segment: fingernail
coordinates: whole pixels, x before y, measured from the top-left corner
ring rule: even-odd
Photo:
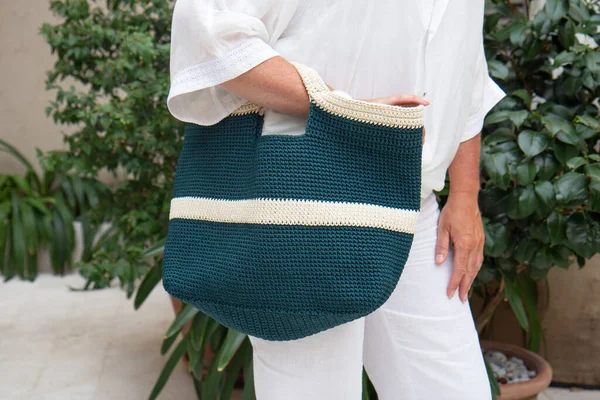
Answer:
[[[443,262],[444,257],[443,254],[437,254],[436,257],[436,262],[439,263]]]
[[[452,293],[448,295],[448,298],[451,299],[453,298],[456,291],[453,291]]]
[[[465,297],[461,299],[461,300],[463,304],[467,302],[467,298],[465,295]]]

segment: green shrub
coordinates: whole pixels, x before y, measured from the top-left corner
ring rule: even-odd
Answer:
[[[482,186],[480,202],[486,232],[485,263],[478,277],[479,282],[502,281],[503,293],[489,292],[490,285],[485,286],[484,295],[487,304],[491,306],[477,323],[481,329],[491,316],[498,296],[506,297],[523,328],[530,331],[530,348],[539,351],[541,332],[535,309],[535,280],[543,279],[552,267],[567,268],[576,261],[581,268],[586,260],[600,252],[600,157],[598,146],[600,127],[598,98],[600,94],[600,54],[595,48],[594,39],[599,39],[600,16],[592,5],[580,0],[550,0],[542,10],[531,19],[513,5],[505,1],[489,4],[485,27],[485,43],[490,73],[509,95],[487,115],[482,141]]]
[[[96,176],[102,169],[110,172],[121,181],[113,188],[112,201],[96,211],[104,215],[116,228],[104,247],[93,255],[91,262],[82,265],[82,272],[88,280],[87,287],[105,287],[112,278],[119,277],[128,288],[129,296],[133,293],[135,280],[149,271],[150,264],[140,263],[140,258],[150,243],[156,242],[166,235],[169,203],[177,158],[181,147],[182,124],[172,118],[165,107],[169,86],[169,56],[170,26],[173,1],[109,0],[103,1],[68,0],[54,0],[50,3],[51,11],[62,20],[55,25],[44,24],[40,30],[56,56],[55,66],[47,75],[47,90],[56,90],[56,99],[46,108],[56,123],[76,126],[76,132],[64,138],[71,152],[51,154],[51,161],[58,162],[77,171],[84,176]],[[78,85],[69,87],[62,82],[66,78]]]

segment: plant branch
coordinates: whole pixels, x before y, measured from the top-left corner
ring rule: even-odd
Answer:
[[[500,278],[499,285],[497,290],[491,298],[487,303],[479,316],[477,317],[475,322],[477,331],[480,335],[484,328],[489,322],[493,316],[496,309],[502,302],[504,298],[504,278]]]

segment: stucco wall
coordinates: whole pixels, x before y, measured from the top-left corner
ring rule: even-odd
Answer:
[[[545,329],[548,349],[546,357],[554,369],[554,379],[559,382],[584,384],[596,386],[600,385],[600,256],[595,256],[581,271],[575,264],[567,270],[555,268],[549,276],[549,287],[550,299],[549,308],[543,323]]]
[[[0,136],[21,150],[36,166],[35,147],[45,150],[58,149],[63,147],[61,131],[68,132],[68,128],[56,126],[51,119],[46,117],[44,110],[48,103],[53,97],[53,93],[45,92],[44,87],[45,72],[53,66],[53,59],[49,47],[39,33],[39,28],[43,22],[55,21],[48,9],[49,0],[38,0],[16,1],[0,0],[0,77]],[[15,160],[6,154],[0,154],[0,171],[6,174],[24,171]]]

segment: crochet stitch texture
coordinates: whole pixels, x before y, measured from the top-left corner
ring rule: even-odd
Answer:
[[[305,135],[261,135],[263,119],[260,107],[246,105],[214,126],[186,125],[182,151],[177,166],[163,266],[163,287],[173,296],[196,307],[227,327],[268,340],[293,340],[310,335],[369,314],[389,298],[399,279],[411,246],[420,205],[422,129],[422,108],[377,105],[332,95],[314,71],[296,64],[311,98],[310,114]]]

